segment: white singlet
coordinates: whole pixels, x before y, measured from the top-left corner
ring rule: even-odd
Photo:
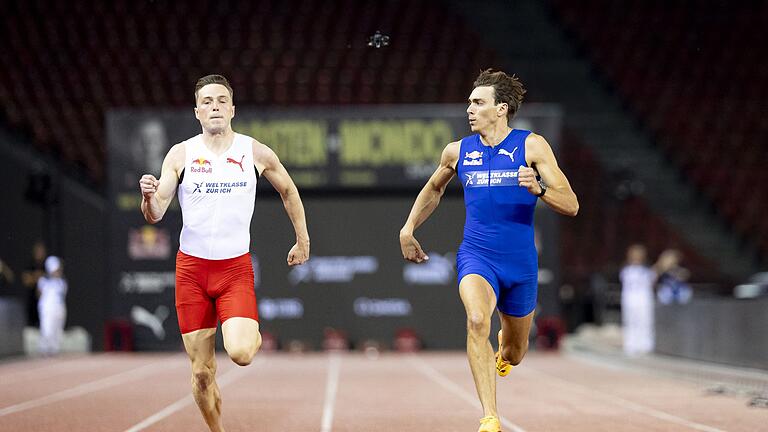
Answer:
[[[182,213],[183,225],[180,237],[180,249],[183,253],[200,258],[216,260],[233,258],[247,253],[250,248],[250,227],[255,201],[257,178],[253,157],[252,138],[235,132],[232,146],[218,157],[206,147],[200,134],[184,142],[185,150],[185,166],[178,192]]]

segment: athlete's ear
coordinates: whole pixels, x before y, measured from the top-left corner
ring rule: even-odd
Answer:
[[[196,119],[198,119],[199,121],[198,108],[196,107],[193,109],[195,114]]]
[[[233,104],[232,109],[232,117],[236,116],[235,115],[235,107]]]
[[[506,116],[508,111],[508,104],[506,103],[500,103],[497,107],[497,116],[500,117]]]

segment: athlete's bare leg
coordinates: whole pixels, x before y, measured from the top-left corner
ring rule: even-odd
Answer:
[[[252,360],[261,345],[262,340],[259,330],[259,322],[253,319],[242,317],[234,317],[226,320],[222,325],[224,344],[226,350],[233,362],[241,366],[245,366],[251,363]]]
[[[463,277],[459,284],[460,295],[467,314],[467,352],[470,365],[477,391],[485,416],[498,416],[496,405],[496,376],[494,354],[489,338],[491,323],[491,317],[496,305],[496,297],[492,287],[484,278],[475,274],[470,274]]]
[[[505,314],[500,311],[498,312],[501,322],[502,333],[501,354],[503,360],[508,361],[512,366],[517,365],[521,362],[527,351],[528,347],[529,335],[534,315],[534,311],[524,317],[517,317]]]
[[[216,367],[215,352],[215,328],[211,328],[190,332],[182,335],[184,345],[192,363],[192,386],[194,398],[210,430],[214,432],[224,432],[221,422],[221,395],[215,380]]]

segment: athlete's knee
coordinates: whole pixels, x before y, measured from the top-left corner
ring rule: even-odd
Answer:
[[[228,351],[229,356],[232,361],[237,364],[241,366],[246,366],[250,364],[254,356],[255,352],[252,350],[245,348],[236,348]]]
[[[233,347],[227,350],[229,356],[232,361],[237,364],[241,366],[246,366],[250,364],[259,348],[261,343],[261,339],[260,336],[257,340],[250,344]]]
[[[192,381],[193,387],[197,390],[204,392],[212,385],[215,379],[215,368],[205,365],[198,367],[193,367]]]
[[[521,363],[524,357],[527,352],[528,346],[528,340],[526,339],[520,343],[504,344],[502,345],[501,354],[503,359],[507,361],[514,366],[515,366]]]
[[[481,312],[469,312],[467,318],[467,327],[470,334],[479,335],[488,335],[490,331],[490,316]]]

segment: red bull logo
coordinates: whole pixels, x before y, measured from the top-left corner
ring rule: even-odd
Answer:
[[[200,173],[212,173],[212,165],[210,161],[206,159],[202,158],[196,158],[191,161],[191,166],[190,168],[191,172]]]

